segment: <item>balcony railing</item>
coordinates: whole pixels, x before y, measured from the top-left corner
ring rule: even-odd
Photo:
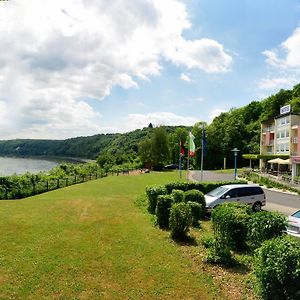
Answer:
[[[274,140],[271,140],[271,142],[270,140],[268,144],[266,141],[262,141],[262,145],[265,146],[273,146],[274,144]]]
[[[262,129],[263,133],[268,132],[273,132],[274,130],[274,126],[269,126],[271,127],[265,127]]]

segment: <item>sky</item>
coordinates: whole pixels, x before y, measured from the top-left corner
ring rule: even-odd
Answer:
[[[30,138],[41,139],[60,139],[104,133],[126,132],[145,127],[150,123],[156,125],[193,125],[198,121],[212,122],[214,117],[234,107],[241,107],[253,101],[259,101],[283,89],[289,89],[300,82],[300,1],[291,0],[89,0],[9,0],[0,2],[0,139]]]

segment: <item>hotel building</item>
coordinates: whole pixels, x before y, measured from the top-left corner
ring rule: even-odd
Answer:
[[[292,179],[296,176],[300,176],[300,115],[296,115],[291,113],[291,109],[290,105],[286,105],[280,109],[280,115],[261,124],[261,130],[260,153],[262,155],[272,155],[280,157],[280,156],[284,155],[290,158],[290,163],[292,171]],[[260,168],[262,169],[266,167],[267,159],[260,159]]]

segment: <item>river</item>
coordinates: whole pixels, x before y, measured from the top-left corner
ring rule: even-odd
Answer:
[[[0,157],[0,176],[3,176],[17,174],[23,174],[27,172],[33,173],[37,173],[41,171],[47,171],[58,165],[59,163],[55,161],[47,160],[43,159],[25,158]]]

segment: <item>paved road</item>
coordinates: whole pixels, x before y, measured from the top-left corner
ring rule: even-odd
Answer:
[[[289,193],[283,193],[283,192],[266,189],[264,189],[266,196],[267,204],[264,209],[272,211],[278,211],[286,215],[290,214],[296,210],[300,209],[300,196]],[[216,181],[233,180],[233,174],[227,174],[217,173],[210,171],[203,171],[203,181]],[[201,171],[190,171],[189,178],[194,181],[200,181],[201,177]]]

